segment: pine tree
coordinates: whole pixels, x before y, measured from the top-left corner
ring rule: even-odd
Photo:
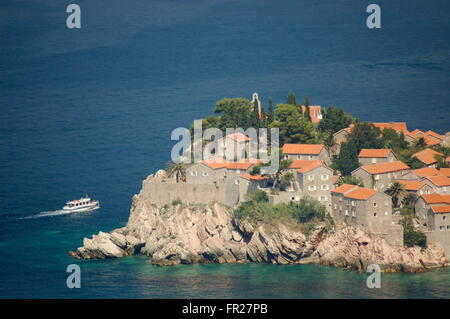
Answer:
[[[309,119],[307,120],[312,121],[310,113],[309,100],[308,96],[307,98],[306,96],[304,100],[305,111],[304,115],[306,119]]]
[[[269,98],[268,103],[269,104],[268,109],[268,116],[267,121],[268,119],[268,124],[272,123],[274,118],[273,102],[271,98]]]
[[[290,104],[296,106],[297,106],[296,98],[294,93],[290,92],[287,97],[286,104]]]

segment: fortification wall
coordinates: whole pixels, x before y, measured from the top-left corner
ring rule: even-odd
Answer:
[[[228,198],[225,184],[216,185],[214,184],[195,184],[179,183],[168,181],[161,182],[147,179],[143,181],[143,186],[140,194],[144,196],[148,200],[153,203],[162,205],[169,204],[174,200],[180,200],[186,203],[202,203],[206,204],[215,201],[231,206],[235,204],[232,201],[233,199]]]

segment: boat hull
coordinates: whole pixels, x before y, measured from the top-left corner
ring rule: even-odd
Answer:
[[[71,212],[84,212],[96,210],[100,208],[100,207],[97,203],[97,205],[86,206],[78,207],[74,207],[70,208],[66,206],[64,207],[63,208],[64,211]]]

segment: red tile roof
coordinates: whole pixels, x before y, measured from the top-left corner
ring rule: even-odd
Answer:
[[[429,136],[424,136],[425,142],[426,145],[429,146],[434,146],[439,144],[441,143],[437,140]]]
[[[444,140],[445,137],[433,131],[429,130],[423,134],[431,136],[433,136],[441,140],[441,141]]]
[[[403,185],[404,189],[408,191],[417,191],[421,189],[422,187],[426,185],[425,183],[420,181],[406,180],[398,180],[396,181]]]
[[[313,164],[317,162],[320,162],[322,165],[323,161],[321,160],[292,160],[292,162],[289,167],[291,169],[300,169]]]
[[[404,133],[408,132],[406,122],[390,122],[386,123],[371,123],[382,130],[386,128],[394,129],[397,133],[401,132],[402,130]]]
[[[333,190],[331,190],[332,193],[343,194],[348,193],[350,191],[357,189],[358,187],[357,185],[345,184],[340,185],[340,186]]]
[[[443,154],[434,150],[430,149],[426,148],[428,149],[425,149],[412,155],[412,157],[414,157],[416,158],[423,163],[427,165],[430,165],[436,163],[437,161],[435,158],[436,155],[443,156]]]
[[[321,144],[284,144],[282,148],[282,153],[285,154],[302,154],[313,155],[317,155],[321,152],[325,145]]]
[[[225,167],[228,169],[246,170],[253,166],[253,165],[261,163],[261,161],[257,159],[244,159],[246,160],[242,160],[239,162],[231,162]]]
[[[441,168],[438,170],[438,174],[442,176],[450,177],[450,168]]]
[[[224,160],[220,159],[219,159],[215,161],[208,161],[202,160],[200,163],[213,169],[218,169],[227,167],[227,166],[229,163]]]
[[[244,178],[248,180],[260,181],[263,180],[267,179],[267,177],[260,175],[241,174],[240,173],[240,177]]]
[[[319,123],[321,120],[321,106],[311,106],[310,104],[309,108],[309,112],[311,117],[311,121],[314,123]],[[303,115],[306,111],[306,107],[302,105],[301,108],[301,109]]]
[[[435,193],[431,194],[428,194],[420,196],[429,204],[450,204],[450,195],[443,195]]]
[[[383,163],[361,166],[361,168],[371,174],[379,174],[398,171],[405,170],[409,169],[409,166],[404,163],[400,161],[395,161],[393,162]]]
[[[433,167],[428,167],[424,168],[412,170],[412,172],[420,177],[433,176],[439,175],[439,173],[437,169]]]
[[[388,157],[391,151],[390,149],[362,149],[359,154],[358,157],[367,158],[384,158]]]
[[[378,192],[372,189],[364,188],[359,187],[359,188],[356,189],[344,195],[344,197],[353,199],[362,200],[366,200],[373,196],[373,195]]]
[[[321,161],[316,161],[316,162],[302,168],[297,170],[298,173],[306,173],[310,171],[323,165],[323,162]]]
[[[239,132],[237,133],[235,133],[227,135],[227,137],[237,142],[246,142],[252,140],[249,137]]]
[[[449,178],[445,176],[426,176],[428,177],[424,177],[433,183],[433,184],[439,187],[441,187],[450,186],[450,178]]]
[[[450,213],[450,205],[432,205],[431,208],[434,213],[439,213],[437,214],[444,213]]]

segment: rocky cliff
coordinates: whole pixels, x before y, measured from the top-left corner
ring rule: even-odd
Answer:
[[[289,264],[313,262],[363,271],[369,264],[378,264],[383,271],[401,271],[416,272],[445,265],[444,252],[440,249],[431,245],[428,249],[395,247],[390,245],[383,239],[371,236],[358,229],[351,227],[343,227],[330,232],[320,224],[307,236],[284,225],[253,224],[245,220],[237,220],[230,209],[218,203],[212,203],[208,205],[192,205],[182,204],[159,206],[149,202],[142,193],[133,197],[131,212],[127,225],[122,228],[114,230],[109,233],[101,232],[90,239],[84,238],[83,246],[74,251],[68,253],[74,257],[84,259],[113,258],[122,257],[133,254],[145,254],[154,265],[170,265],[200,263],[224,263],[267,262],[277,264]]]

